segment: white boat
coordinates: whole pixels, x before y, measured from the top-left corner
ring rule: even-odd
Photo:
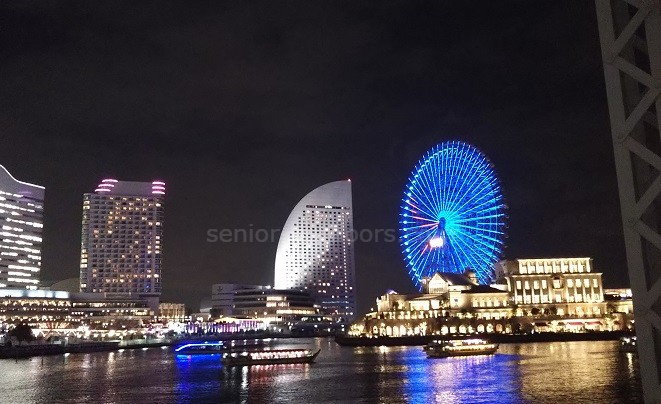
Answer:
[[[423,349],[426,351],[428,358],[439,358],[455,356],[489,355],[494,354],[498,348],[498,344],[481,339],[464,339],[462,340],[438,340],[430,343]]]

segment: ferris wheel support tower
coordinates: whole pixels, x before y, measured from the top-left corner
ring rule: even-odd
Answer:
[[[661,98],[661,0],[595,0],[610,118],[630,283],[632,290],[640,367],[645,403],[661,403],[661,134],[660,130]]]

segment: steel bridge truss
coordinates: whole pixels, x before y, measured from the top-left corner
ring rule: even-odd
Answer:
[[[628,268],[633,296],[635,323],[645,403],[661,403],[661,161],[661,135],[659,128],[661,109],[661,9],[659,0],[595,0],[610,117]]]

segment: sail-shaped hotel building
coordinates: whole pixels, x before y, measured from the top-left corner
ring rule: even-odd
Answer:
[[[353,214],[351,184],[350,180],[330,182],[315,189],[300,200],[288,217],[281,233],[277,249],[275,265],[275,289],[298,289],[308,291],[317,301],[325,313],[340,321],[347,321],[353,318],[356,312],[355,289],[353,226]]]

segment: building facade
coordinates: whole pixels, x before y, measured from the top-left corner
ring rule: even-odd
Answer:
[[[511,332],[511,327],[507,319],[511,317],[508,292],[502,288],[484,285],[480,285],[474,271],[467,270],[464,274],[446,273],[436,273],[432,276],[421,278],[422,294],[405,295],[390,291],[377,299],[377,310],[366,315],[364,322],[360,328],[360,332],[372,335],[394,336],[444,334],[465,334],[491,332]]]
[[[160,296],[161,290],[163,232],[163,221],[165,185],[162,181],[144,182],[132,182],[104,179],[92,193],[84,193],[82,227],[80,272],[80,292],[98,292],[120,294],[134,294],[152,296]]]
[[[267,323],[275,323],[298,320],[302,317],[315,315],[319,314],[319,308],[315,305],[315,301],[307,291],[291,289],[274,289],[269,286],[257,285],[223,283],[212,285],[211,313],[212,317],[230,317],[259,319]]]
[[[226,317],[234,315],[235,293],[236,292],[244,290],[258,290],[267,289],[267,286],[259,285],[240,284],[228,283],[221,283],[219,284],[213,284],[212,289],[210,313],[214,316],[224,316]]]
[[[176,322],[182,322],[186,320],[186,308],[184,303],[159,302],[159,318],[163,320],[171,321]]]
[[[356,313],[353,226],[353,213],[351,187],[351,182],[347,180],[333,182],[317,188],[301,199],[290,214],[282,230],[278,244],[275,263],[275,289],[296,289],[308,291],[318,302],[325,314],[330,315],[341,321],[353,318]]]
[[[503,262],[497,265],[498,282],[489,286],[479,285],[472,272],[468,270],[464,275],[437,273],[431,277],[422,279],[423,294],[406,295],[390,291],[376,300],[376,310],[366,315],[362,322],[355,323],[352,327],[352,334],[399,336],[403,335],[456,334],[460,335],[495,332],[570,332],[628,330],[633,328],[633,309],[630,290],[626,289],[603,290],[601,273],[594,272],[591,258],[553,258],[549,259],[525,259]]]
[[[41,252],[42,242],[44,187],[17,180],[0,164],[0,288],[38,289],[41,265]]]
[[[46,330],[57,330],[61,332],[78,331],[82,325],[88,329],[133,328],[148,324],[153,319],[155,312],[150,308],[148,299],[139,298],[128,296],[108,296],[103,293],[71,293],[63,291],[12,289],[0,289],[0,329],[7,329],[16,324],[25,322],[35,329]]]
[[[602,283],[602,273],[593,272],[592,258],[553,258],[551,259],[522,259],[516,260],[516,265],[509,265],[511,272],[505,274],[505,279],[512,296],[512,301],[519,310],[546,309],[553,309],[558,315],[599,316],[605,313],[605,307]]]
[[[318,315],[318,310],[315,306],[315,302],[308,292],[297,290],[283,290],[268,288],[263,289],[252,289],[236,290],[234,298],[234,307],[233,311],[236,316],[257,318],[269,323],[281,323],[297,321],[303,317]]]

